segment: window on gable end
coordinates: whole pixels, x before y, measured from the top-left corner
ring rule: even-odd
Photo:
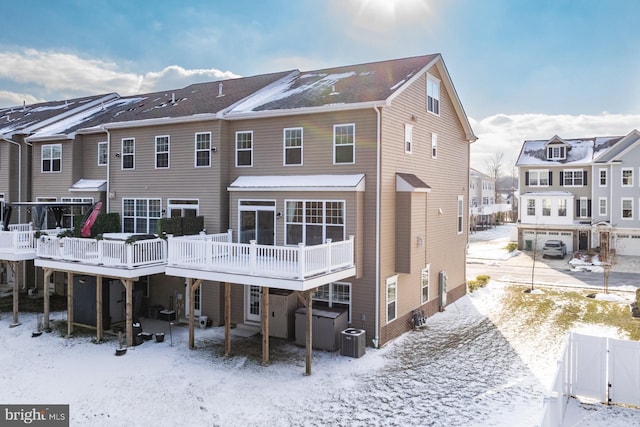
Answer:
[[[428,74],[427,79],[427,111],[437,115],[439,115],[440,93],[440,80]]]

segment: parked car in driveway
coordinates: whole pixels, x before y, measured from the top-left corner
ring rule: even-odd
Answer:
[[[547,240],[544,245],[543,250],[543,258],[552,257],[557,257],[564,258],[567,252],[566,244],[559,240]]]

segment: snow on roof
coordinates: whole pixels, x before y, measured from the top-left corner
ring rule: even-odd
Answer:
[[[352,175],[302,175],[270,176],[241,176],[228,186],[228,191],[295,191],[299,190],[310,191],[364,191],[364,174],[356,174]]]
[[[547,155],[546,146],[549,140],[529,140],[524,142],[522,150],[517,162],[517,166],[554,165],[573,165],[588,164],[611,148],[621,137],[598,137],[592,138],[569,139],[563,140],[568,146],[566,155],[566,159],[548,160]]]
[[[73,192],[92,191],[104,191],[106,188],[106,180],[88,179],[80,179],[69,188],[69,191]]]

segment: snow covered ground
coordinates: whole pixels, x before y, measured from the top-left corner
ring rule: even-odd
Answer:
[[[36,314],[20,313],[21,327],[9,328],[11,313],[0,313],[0,404],[70,404],[71,426],[174,426],[197,425],[222,426],[373,426],[433,425],[438,426],[535,426],[540,422],[543,399],[553,376],[562,338],[543,328],[538,332],[523,329],[517,313],[503,314],[500,300],[506,289],[500,282],[492,282],[486,287],[466,296],[429,319],[424,329],[408,333],[379,350],[369,348],[363,357],[354,359],[323,351],[313,351],[313,375],[304,377],[304,349],[282,340],[271,339],[271,365],[261,366],[260,336],[232,338],[233,357],[223,357],[223,330],[219,328],[196,329],[196,350],[187,349],[187,326],[174,326],[164,342],[149,341],[129,349],[124,356],[115,357],[116,337],[111,337],[103,344],[93,344],[90,333],[64,339],[66,313],[53,313],[54,331],[35,338],[30,337],[36,325]],[[566,425],[595,426],[640,426],[640,411],[571,401]],[[143,330],[151,332],[168,329],[168,322],[142,320]],[[585,325],[581,331],[618,337],[616,330]]]

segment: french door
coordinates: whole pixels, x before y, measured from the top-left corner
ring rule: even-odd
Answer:
[[[274,245],[275,241],[275,202],[269,201],[240,201],[239,212],[239,243],[249,243],[254,239],[258,245]],[[261,308],[260,286],[251,286],[245,286],[245,320],[251,322],[260,322]]]

